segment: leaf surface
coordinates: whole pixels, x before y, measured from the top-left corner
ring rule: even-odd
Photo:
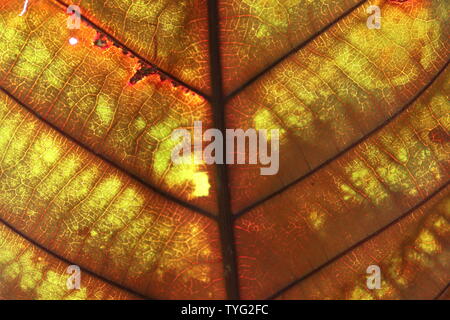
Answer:
[[[221,1],[77,0],[84,16],[79,31],[66,28],[68,3],[63,0],[31,0],[25,15],[19,16],[22,4],[8,0],[0,3],[0,298],[37,299],[221,299],[226,298],[263,299],[416,299],[447,298],[450,279],[449,232],[449,52],[448,3],[436,0],[320,1],[268,1],[226,0]],[[212,165],[190,163],[176,167],[171,161],[173,129],[192,129],[195,121],[202,121],[203,128],[280,129],[280,171],[274,176],[260,176],[260,165]],[[366,288],[366,267],[379,264],[383,275],[382,290],[374,292]],[[72,292],[66,288],[67,266],[80,265],[83,275],[82,290]],[[382,29],[367,29],[368,6],[377,4],[382,10]],[[68,43],[71,36],[79,40],[75,46]]]
[[[448,142],[433,141],[431,132],[444,128],[448,130],[448,112],[449,76],[447,71],[408,109],[381,130],[330,163],[241,216],[237,220],[238,255],[242,272],[243,296],[247,298],[264,298],[268,292],[275,293],[283,284],[294,281],[311,272],[377,231],[424,202],[448,184],[449,161],[448,156]],[[437,254],[443,261],[448,253],[448,248],[444,247]],[[442,229],[448,228],[448,219],[443,219]],[[282,268],[283,273],[276,272]]]
[[[73,4],[80,6],[85,17],[107,32],[119,42],[124,44],[127,48],[148,61],[195,88],[205,91],[210,92],[208,37],[207,0],[191,0],[173,1],[169,0],[153,1],[115,0],[111,1],[103,0],[79,0],[73,1],[57,0],[64,5]]]

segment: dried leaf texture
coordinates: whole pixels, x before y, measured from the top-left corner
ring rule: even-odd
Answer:
[[[399,299],[448,299],[450,278],[449,217],[449,154],[450,98],[448,2],[436,0],[310,1],[262,0],[136,0],[31,0],[24,15],[21,1],[3,0],[0,4],[0,298],[5,299]],[[203,128],[279,129],[280,171],[274,176],[260,176],[260,165],[188,163],[176,167],[170,157],[176,142],[170,138],[175,128],[193,129],[195,121],[202,121]],[[382,290],[369,290],[366,285],[367,266],[379,264],[382,274]],[[82,290],[67,290],[68,265],[81,266]],[[82,13],[80,29],[67,29],[67,7],[71,3],[80,6]],[[366,24],[370,5],[381,7],[382,29],[369,29]]]

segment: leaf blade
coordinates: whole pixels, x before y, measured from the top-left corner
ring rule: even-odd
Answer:
[[[0,202],[2,207],[1,218],[16,229],[52,252],[119,284],[143,295],[157,298],[220,297],[223,293],[221,279],[222,269],[217,240],[217,227],[214,221],[180,206],[150,191],[129,177],[85,150],[41,122],[6,95],[1,94],[0,105],[2,139],[1,144],[2,155],[0,187],[2,195]]]
[[[205,211],[212,213],[216,212],[214,169],[201,165],[190,164],[174,168],[171,162],[171,151],[175,143],[170,137],[171,131],[179,127],[190,128],[195,120],[202,120],[205,127],[211,124],[209,104],[201,97],[180,87],[176,87],[168,80],[161,80],[159,74],[151,74],[143,81],[131,86],[129,82],[139,65],[137,60],[122,54],[118,48],[101,49],[92,44],[97,32],[86,25],[77,31],[79,42],[74,48],[67,41],[72,36],[69,29],[58,30],[66,24],[66,14],[57,6],[44,2],[36,3],[27,13],[28,24],[17,16],[14,2],[10,1],[2,4],[2,24],[1,43],[8,44],[0,58],[0,85],[44,119],[92,150],[98,153],[149,185],[198,206]]]
[[[275,292],[281,287],[313,269],[366,236],[392,221],[448,182],[448,143],[431,142],[430,133],[434,128],[448,129],[447,111],[448,79],[449,73],[448,68],[410,109],[366,141],[289,189],[239,217],[236,222],[236,236],[238,240],[238,250],[242,287],[243,298],[262,298],[267,291]],[[285,271],[281,274],[275,271],[280,269]]]

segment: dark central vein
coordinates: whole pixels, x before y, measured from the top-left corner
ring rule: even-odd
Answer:
[[[227,167],[225,163],[225,158],[226,152],[223,152],[222,164],[216,164],[218,206],[219,214],[218,219],[222,250],[222,254],[226,292],[229,299],[239,299],[238,274],[237,269],[233,219],[231,209]],[[225,102],[223,94],[222,77],[222,70],[220,56],[219,23],[218,0],[209,0],[208,4],[209,45],[212,92],[211,104],[213,109],[214,127],[220,130],[225,137],[225,118],[224,116]]]

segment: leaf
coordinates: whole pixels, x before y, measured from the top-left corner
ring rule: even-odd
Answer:
[[[413,105],[383,128],[329,164],[312,173],[238,218],[236,237],[242,245],[238,246],[238,260],[244,275],[241,282],[245,289],[242,295],[246,298],[261,298],[267,296],[267,292],[275,292],[286,283],[295,283],[306,274],[311,275],[334,259],[347,252],[355,244],[364,244],[377,230],[396,223],[399,218],[409,214],[412,209],[419,209],[437,194],[448,194],[444,189],[448,182],[448,145],[430,141],[431,128],[438,128],[442,125],[448,125],[448,100],[439,93],[449,91],[449,74],[447,70]],[[448,236],[435,239],[441,249],[434,252],[434,258],[444,264],[446,272],[441,280],[444,284],[448,282]],[[448,206],[445,206],[441,231],[448,229]],[[371,255],[378,250],[366,250],[367,259],[378,261]],[[264,283],[259,283],[257,279],[265,279]],[[342,292],[343,299],[349,292]]]
[[[276,61],[291,51],[298,51],[299,44],[318,35],[322,30],[364,1],[351,0],[339,1],[335,0],[321,1],[294,1],[232,0],[223,2],[222,6],[221,25],[222,54],[223,62],[226,67],[223,71],[225,92],[230,93],[249,80],[261,73],[264,69],[268,69]]]
[[[1,239],[0,248],[0,264],[1,268],[0,299],[46,299],[44,300],[56,299],[137,299],[138,297],[124,291],[89,274],[82,274],[83,287],[79,290],[73,291],[68,291],[66,283],[68,276],[66,272],[69,265],[40,248],[29,243],[26,239],[15,233],[3,224],[0,228]]]
[[[71,1],[80,6],[88,19],[93,22],[136,53],[169,73],[173,76],[197,88],[209,93],[210,87],[208,51],[208,43],[207,6],[205,0],[171,1],[123,1],[119,0],[109,1],[85,0]],[[59,2],[68,5],[70,1],[64,0]]]
[[[0,297],[8,299],[131,299],[142,298],[175,299],[271,298],[282,299],[415,299],[446,298],[450,279],[449,207],[449,53],[448,4],[438,0],[376,1],[255,1],[239,0],[217,1],[81,0],[74,3],[82,8],[83,22],[79,31],[66,28],[68,2],[60,0],[32,0],[24,16],[17,1],[5,0],[0,5]],[[175,143],[169,136],[175,128],[192,128],[195,121],[202,121],[203,128],[280,129],[280,171],[274,176],[261,176],[257,165],[172,164],[170,156]],[[72,291],[66,288],[67,266],[74,264],[82,267],[82,290]],[[382,290],[366,289],[366,267],[379,264],[383,275]],[[382,10],[382,29],[367,29],[368,6],[377,4]],[[75,46],[68,43],[71,36],[79,40]]]
[[[191,211],[151,191],[111,165],[107,163],[39,120],[3,93],[0,102],[2,149],[3,150],[1,187],[2,193],[2,220],[49,251],[108,279],[143,295],[169,298],[202,295],[221,296],[221,282],[213,282],[221,277],[221,269],[216,226],[212,220]],[[4,251],[12,250],[6,242]]]
[[[279,296],[283,299],[315,299],[319,298],[336,299],[419,299],[436,296],[436,288],[442,288],[442,284],[448,279],[449,257],[448,250],[436,259],[440,252],[448,248],[448,240],[450,233],[447,222],[449,200],[445,196],[449,189],[448,187],[420,207],[410,212],[406,216],[373,237],[362,245],[357,247],[313,275],[293,286]],[[380,290],[368,290],[366,286],[366,272],[367,266],[380,263],[381,270],[385,270]],[[425,270],[433,270],[430,272],[421,272]],[[366,252],[373,252],[367,256]],[[426,282],[427,286],[420,286]]]

